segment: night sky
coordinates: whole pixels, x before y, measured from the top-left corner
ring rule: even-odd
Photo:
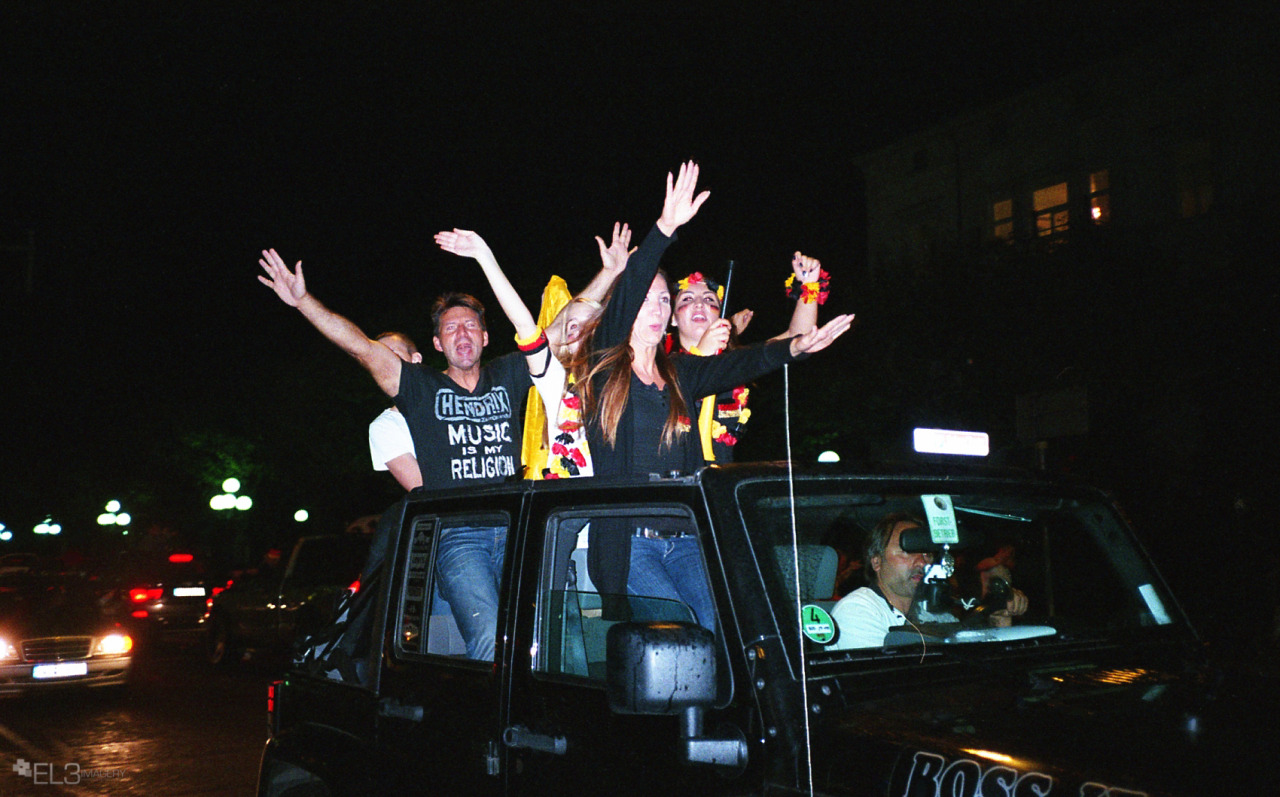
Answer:
[[[617,218],[644,234],[660,210],[665,172],[694,157],[713,196],[669,254],[668,269],[721,271],[730,257],[740,264],[733,289],[772,326],[783,324],[779,285],[792,250],[820,257],[838,281],[831,310],[865,312],[854,295],[866,260],[852,157],[956,112],[1009,94],[1195,18],[1188,3],[804,3],[799,11],[751,12],[752,4],[658,2],[608,9],[513,12],[502,3],[468,3],[464,14],[434,3],[133,4],[7,3],[0,35],[0,246],[15,247],[35,233],[34,291],[25,293],[26,252],[2,250],[4,469],[0,519],[15,527],[72,502],[95,505],[121,491],[163,514],[189,488],[183,439],[194,430],[256,441],[303,502],[313,473],[366,462],[365,425],[383,402],[369,379],[256,280],[258,250],[275,246],[290,263],[302,259],[311,292],[369,332],[401,328],[430,347],[426,307],[445,288],[488,294],[473,263],[434,250],[432,233],[455,226],[480,231],[530,304],[553,271],[580,288],[598,264],[592,235],[606,235]],[[508,324],[494,318],[492,353],[511,350]],[[349,421],[349,437],[319,441],[302,437]]]

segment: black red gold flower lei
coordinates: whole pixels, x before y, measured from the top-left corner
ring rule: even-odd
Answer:
[[[806,303],[816,303],[820,305],[824,304],[829,295],[829,288],[830,274],[824,270],[820,270],[817,282],[797,283],[794,274],[789,275],[785,283],[787,297]]]

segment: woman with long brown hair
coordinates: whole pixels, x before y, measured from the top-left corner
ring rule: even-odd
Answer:
[[[675,177],[668,173],[666,196],[660,218],[633,255],[595,326],[587,332],[570,368],[583,401],[587,435],[597,476],[692,474],[704,463],[700,444],[692,429],[690,409],[699,397],[725,391],[777,369],[799,357],[824,349],[849,328],[853,316],[843,314],[798,336],[731,350],[713,357],[667,356],[663,345],[671,315],[671,293],[665,275],[659,272],[659,260],[678,228],[694,217],[710,192],[696,193],[698,165],[687,161]],[[710,626],[712,614],[696,542],[687,532],[645,528],[618,530],[605,528],[611,524],[593,521],[589,560],[591,578],[602,593],[629,590],[637,594],[679,599],[693,607],[700,623]],[[633,550],[647,552],[638,560]]]

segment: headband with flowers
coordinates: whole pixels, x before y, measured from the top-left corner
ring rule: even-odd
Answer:
[[[715,281],[705,277],[701,272],[694,272],[676,282],[677,293],[686,290],[692,285],[701,283],[705,283],[707,287],[715,293],[719,301],[723,301],[724,295],[724,287]]]

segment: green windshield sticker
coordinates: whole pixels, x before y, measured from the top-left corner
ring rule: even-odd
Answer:
[[[922,495],[921,499],[926,515],[932,542],[936,544],[958,544],[959,540],[954,508],[949,495],[942,494],[938,495]]]
[[[801,612],[801,624],[803,634],[812,641],[824,645],[829,643],[835,638],[835,624],[827,611],[819,606],[810,604],[802,607]]]

